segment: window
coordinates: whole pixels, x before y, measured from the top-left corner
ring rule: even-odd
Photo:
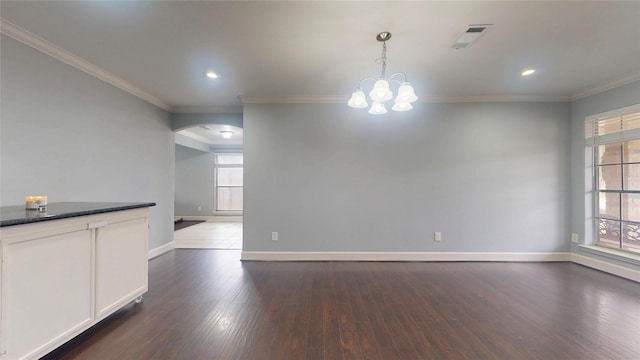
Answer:
[[[593,150],[594,202],[594,231],[597,245],[624,250],[640,254],[640,106],[635,106],[601,116],[587,119],[587,145]]]
[[[243,154],[233,153],[227,154],[215,154],[215,165],[214,169],[215,173],[215,208],[216,212],[241,212],[243,209]]]

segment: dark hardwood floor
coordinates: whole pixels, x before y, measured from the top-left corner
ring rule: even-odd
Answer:
[[[181,221],[174,222],[174,231],[180,230],[190,226],[196,225],[205,221],[203,221],[195,220],[197,221],[189,220],[179,220]]]
[[[49,356],[48,359],[137,359],[326,359],[623,359],[640,359],[640,284],[570,263],[483,263],[269,262],[240,262],[238,250],[176,250],[150,261],[150,289],[141,305],[129,306]]]

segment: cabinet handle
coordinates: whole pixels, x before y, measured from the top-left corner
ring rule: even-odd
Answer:
[[[87,225],[87,229],[90,230],[95,229],[109,225],[107,221],[97,221],[99,222],[95,222],[89,223]]]

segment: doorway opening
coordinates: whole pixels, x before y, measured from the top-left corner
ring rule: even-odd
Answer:
[[[217,249],[225,249],[242,250],[243,206],[243,127],[224,124],[200,124],[176,131],[175,184],[175,221],[174,242],[176,248]]]

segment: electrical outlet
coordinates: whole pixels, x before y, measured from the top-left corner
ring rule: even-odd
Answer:
[[[574,243],[579,243],[579,235],[575,233],[571,233],[571,242]]]
[[[272,232],[272,239],[270,240],[274,241],[278,241],[278,232]]]
[[[202,211],[202,207],[200,206],[198,206],[197,209],[198,212],[201,212]]]
[[[438,242],[442,240],[441,232],[435,232],[434,235],[434,241],[438,241]]]

